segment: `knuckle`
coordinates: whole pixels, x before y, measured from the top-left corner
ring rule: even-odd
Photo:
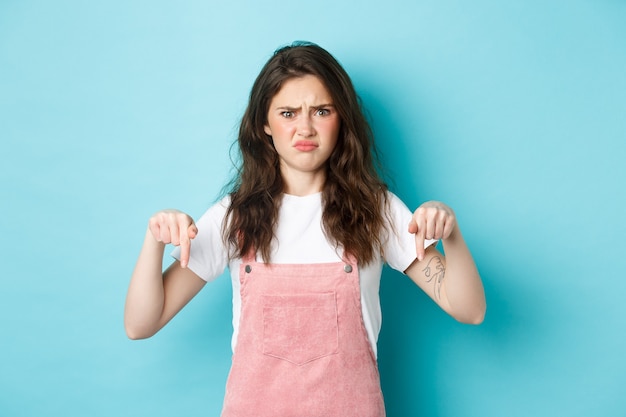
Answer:
[[[180,224],[183,224],[188,225],[191,223],[189,218],[190,217],[183,213],[177,213],[176,217],[176,221]]]

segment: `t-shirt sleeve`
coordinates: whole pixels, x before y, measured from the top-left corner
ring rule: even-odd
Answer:
[[[413,262],[417,258],[416,249],[415,235],[408,232],[408,226],[411,220],[413,214],[404,203],[397,196],[390,192],[389,195],[389,220],[391,224],[388,231],[388,235],[384,246],[385,260],[389,266],[403,273]],[[425,248],[437,243],[437,240],[425,240],[424,245]]]
[[[189,263],[187,267],[205,281],[212,281],[223,273],[228,264],[228,252],[221,235],[222,224],[230,199],[226,197],[208,209],[196,222],[196,226],[198,230],[198,234],[191,242]],[[180,261],[180,248],[176,247],[170,255]]]

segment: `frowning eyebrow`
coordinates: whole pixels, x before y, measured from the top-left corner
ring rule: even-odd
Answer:
[[[303,107],[279,106],[274,110],[292,111],[299,110]],[[311,109],[316,110],[324,108],[334,108],[333,104],[327,103],[329,104],[322,104],[311,106],[310,107]]]

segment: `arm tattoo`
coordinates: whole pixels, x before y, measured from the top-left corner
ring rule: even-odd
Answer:
[[[423,271],[428,283],[433,282],[434,288],[434,294],[436,299],[439,300],[441,296],[441,288],[445,275],[445,268],[440,257],[438,256],[433,256],[429,261],[427,265],[423,270]]]

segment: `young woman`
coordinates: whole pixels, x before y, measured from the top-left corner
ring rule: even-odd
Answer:
[[[407,275],[447,312],[461,322],[479,324],[483,319],[486,306],[482,284],[472,257],[464,241],[451,208],[440,202],[425,202],[412,214],[377,175],[373,137],[348,74],[328,52],[315,44],[299,43],[277,50],[263,68],[253,86],[238,136],[242,162],[230,194],[213,206],[196,222],[186,214],[175,210],[158,211],[151,219],[128,291],[124,324],[131,339],[148,338],[164,326],[203,286],[229,268],[233,286],[233,361],[226,388],[222,416],[301,416],[382,417],[385,413],[376,360],[376,342],[382,321],[378,293],[383,262]],[[164,247],[168,242],[176,246],[174,263],[163,273],[161,269]],[[445,257],[434,247],[436,240],[442,240]]]

